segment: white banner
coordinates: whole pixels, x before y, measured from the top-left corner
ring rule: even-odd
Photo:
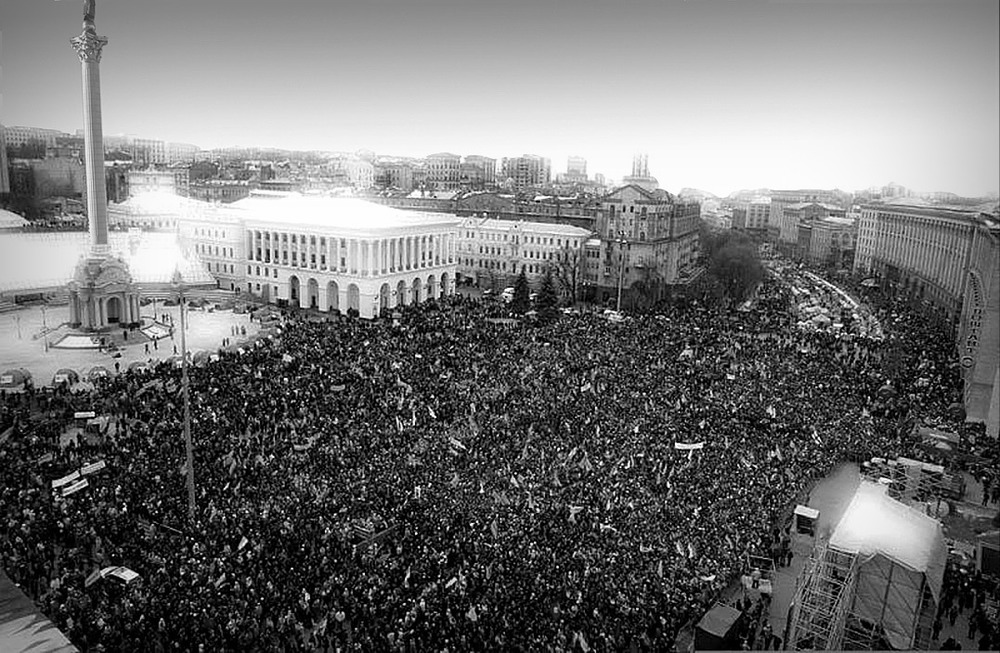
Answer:
[[[683,451],[689,451],[702,449],[706,443],[703,440],[702,442],[690,444],[686,443],[675,443],[675,449]]]
[[[52,488],[56,489],[73,482],[80,478],[80,474],[79,471],[75,471],[68,475],[58,479],[52,481]]]
[[[115,567],[106,567],[100,571],[100,575],[105,578],[109,576],[127,584],[139,577],[138,573],[124,566],[119,566]]]
[[[84,466],[80,468],[80,473],[85,476],[94,473],[103,469],[107,466],[104,460],[101,460]]]
[[[89,486],[89,481],[86,479],[82,479],[62,489],[62,496],[67,497]]]

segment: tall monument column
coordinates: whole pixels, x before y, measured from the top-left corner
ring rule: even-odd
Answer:
[[[87,205],[92,254],[105,256],[110,253],[108,242],[106,187],[104,176],[104,154],[100,86],[100,63],[103,47],[108,44],[108,39],[97,35],[93,20],[94,16],[92,8],[85,15],[82,34],[70,41],[80,57],[82,68],[86,183],[87,187]]]
[[[95,24],[95,0],[84,0],[83,32],[71,42],[81,61],[84,119],[85,161],[90,248],[88,254],[82,257],[68,286],[71,303],[71,319],[74,327],[87,331],[101,330],[121,326],[137,325],[141,320],[134,307],[139,306],[138,289],[133,282],[126,260],[111,253],[108,232],[99,67],[102,50],[109,40],[97,35]]]

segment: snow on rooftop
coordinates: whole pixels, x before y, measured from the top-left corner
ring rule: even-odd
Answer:
[[[268,199],[249,197],[230,204],[229,208],[240,214],[242,218],[248,221],[275,223],[305,227],[323,227],[354,231],[379,231],[436,225],[453,227],[459,223],[454,215],[413,211],[406,211],[359,199],[293,194],[279,199]]]
[[[185,211],[196,210],[209,206],[209,203],[180,196],[168,191],[146,191],[131,197],[120,203],[109,204],[109,211],[114,212],[118,211],[125,212],[135,215],[152,215],[181,213]]]

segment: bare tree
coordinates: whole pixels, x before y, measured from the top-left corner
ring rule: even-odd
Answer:
[[[579,298],[579,288],[584,272],[584,250],[580,248],[574,248],[570,246],[565,246],[557,251],[553,260],[549,263],[548,268],[551,272],[560,296],[564,302],[573,303]]]

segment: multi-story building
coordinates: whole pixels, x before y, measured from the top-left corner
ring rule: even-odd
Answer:
[[[513,285],[514,280],[523,268],[530,283],[538,284],[548,268],[554,276],[571,284],[571,280],[583,281],[579,272],[584,242],[592,235],[589,230],[566,225],[485,218],[470,215],[459,224],[457,246],[458,273],[463,277],[471,278],[479,287],[497,290]]]
[[[375,164],[374,173],[374,185],[385,189],[394,188],[408,192],[414,188],[413,179],[413,166],[410,162],[396,161],[382,161]]]
[[[33,197],[39,199],[58,196],[79,198],[84,197],[86,189],[86,177],[83,163],[77,159],[67,158],[52,158],[41,160],[32,160],[28,162],[33,182]]]
[[[838,268],[849,268],[853,264],[857,227],[855,219],[844,217],[826,217],[806,223],[800,223],[799,227],[798,246],[803,256],[812,263],[829,265]]]
[[[130,170],[127,175],[130,195],[136,195],[149,192],[163,191],[186,197],[189,193],[189,169],[185,167],[173,167],[165,169],[154,169]]]
[[[56,146],[56,137],[69,135],[64,132],[58,130],[21,126],[4,126],[5,137],[4,135],[7,146],[14,147],[36,143],[40,145],[43,150]]]
[[[196,145],[183,143],[170,142],[166,144],[166,163],[184,163],[189,164],[194,162],[199,149]]]
[[[177,217],[176,224],[177,233],[186,252],[193,251],[202,262],[205,269],[215,280],[219,288],[240,292],[246,290],[247,266],[246,239],[244,235],[244,225],[239,212],[233,211],[222,205],[203,204],[194,200],[184,200],[193,203]]]
[[[798,234],[798,225],[785,218],[784,213],[786,207],[804,203],[815,203],[826,204],[841,208],[849,198],[845,193],[835,190],[802,189],[804,190],[780,190],[771,192],[771,199],[768,229],[768,236],[774,240],[792,244],[796,243]]]
[[[55,139],[55,145],[46,149],[46,158],[72,158],[82,161],[84,149],[84,137],[72,136],[68,135],[58,135]]]
[[[367,190],[375,184],[375,168],[374,164],[353,154],[346,154],[333,157],[323,165],[323,170],[330,174],[332,180],[336,180],[338,185],[347,185],[359,190]],[[302,185],[296,185],[296,191]],[[263,183],[260,188],[266,188]]]
[[[551,180],[551,163],[548,158],[527,154],[518,157],[508,158],[502,158],[501,173],[503,184],[510,184],[513,188],[520,189],[547,185]]]
[[[154,165],[160,165],[168,163],[167,158],[165,141],[154,139],[135,138],[131,140],[130,147],[133,161],[137,166],[142,167]]]
[[[986,422],[988,432],[996,438],[1000,419],[1000,349],[996,344],[1000,339],[1000,214],[946,207],[916,206],[899,203],[875,203],[862,205],[855,261],[855,271],[877,278],[884,287],[896,292],[903,292],[936,306],[957,321],[957,348],[964,381],[964,403],[968,420]]]
[[[428,155],[425,160],[427,174],[425,182],[429,188],[444,190],[456,190],[460,188],[461,158],[458,154],[444,152]]]
[[[478,187],[480,189],[487,187],[492,187],[496,182],[496,159],[479,155],[469,155],[465,157],[462,165],[463,169],[470,172],[470,176],[481,181],[482,185]],[[470,168],[465,168],[470,165],[476,169]],[[469,187],[473,189],[477,188],[470,185]]]
[[[834,205],[816,202],[803,202],[794,204],[784,205],[782,219],[780,227],[780,237],[784,242],[793,243],[797,246],[797,253],[803,256],[809,245],[800,241],[801,229],[820,219],[830,217],[845,217],[846,210]]]
[[[598,256],[602,264],[598,267],[596,276],[586,280],[596,287],[598,301],[606,301],[612,298],[618,287],[628,291],[636,282],[670,284],[681,283],[695,271],[699,247],[697,230],[700,210],[698,202],[684,202],[662,190],[652,192],[634,184],[618,188],[601,199],[601,212],[597,220],[597,231],[601,242]]]
[[[423,214],[401,211],[355,199],[293,196],[276,199],[252,196],[223,209],[236,211],[243,225],[246,253],[246,290],[267,300],[321,310],[357,311],[362,317],[374,317],[388,309],[455,293],[457,217],[440,214]]]
[[[211,179],[190,182],[189,195],[192,199],[215,203],[231,203],[249,196],[251,188],[248,181]]]
[[[732,228],[760,234],[766,233],[769,221],[771,200],[766,197],[758,197],[748,201],[735,203],[732,208]]]
[[[567,171],[566,173],[567,179],[574,181],[587,181],[587,162],[584,157],[576,156],[569,156],[567,160]]]

